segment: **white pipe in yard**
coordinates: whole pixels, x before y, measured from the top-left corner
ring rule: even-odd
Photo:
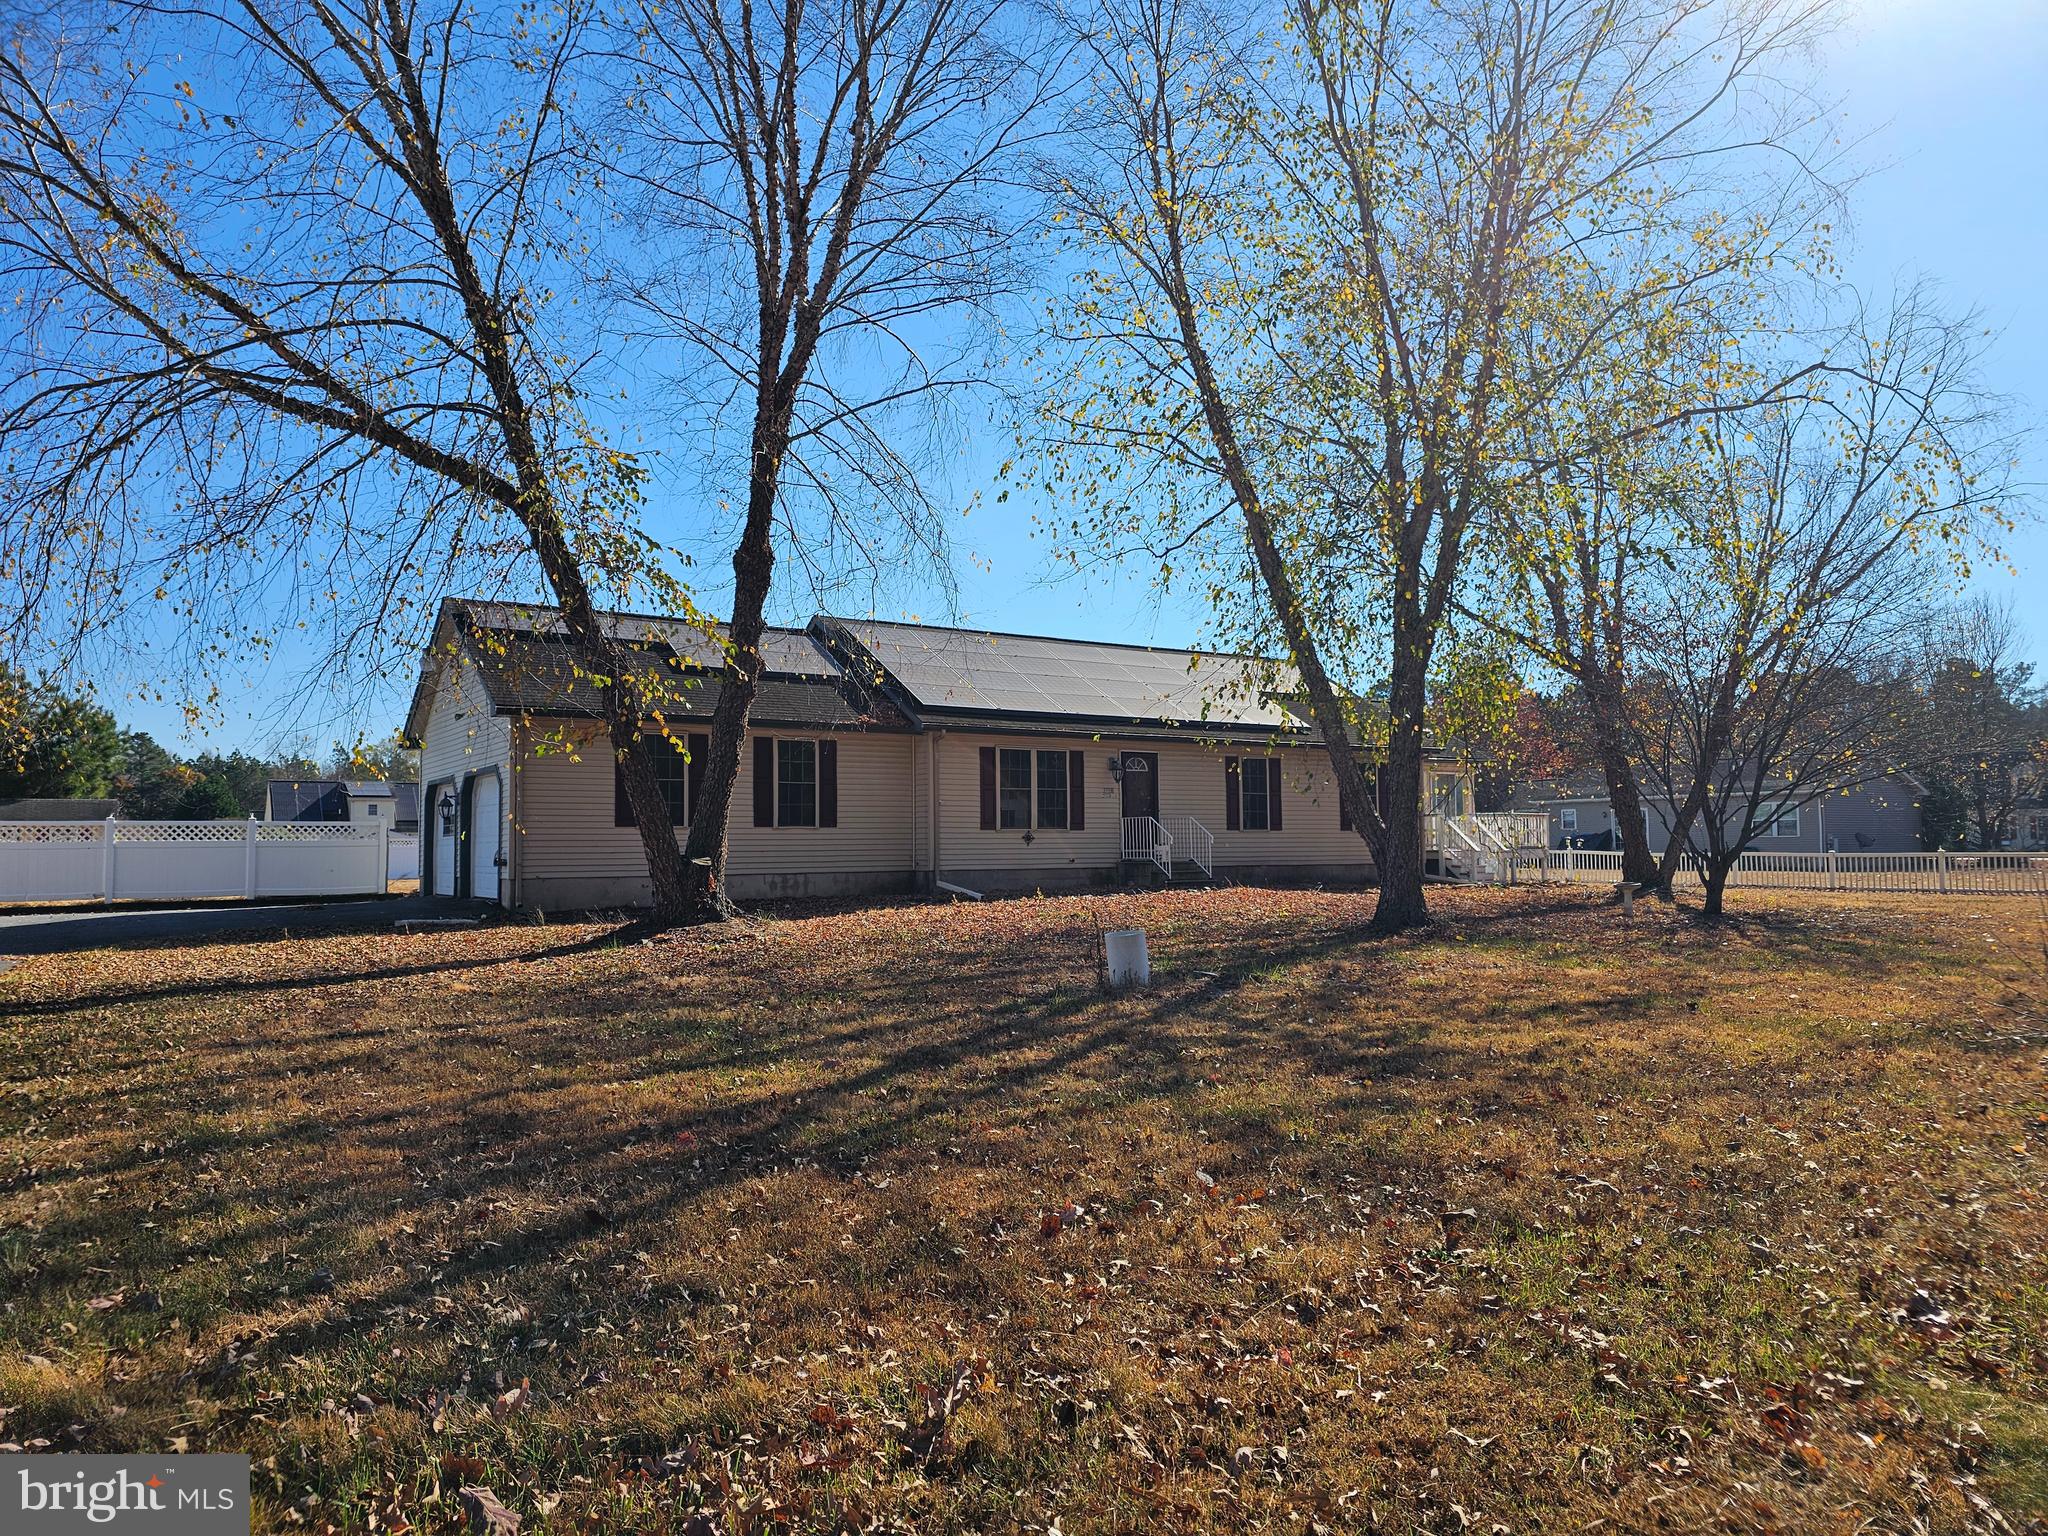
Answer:
[[[1149,956],[1144,931],[1138,927],[1104,931],[1103,939],[1109,986],[1113,989],[1146,985],[1149,981]]]

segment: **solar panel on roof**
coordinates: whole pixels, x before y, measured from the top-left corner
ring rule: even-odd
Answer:
[[[1297,719],[1259,689],[1263,664],[1240,658],[1201,656],[1182,651],[1148,651],[1037,637],[1000,637],[969,632],[936,632],[872,623],[852,623],[848,626],[916,700],[927,707],[1056,714],[1108,719],[1208,719],[1225,724],[1291,727]]]

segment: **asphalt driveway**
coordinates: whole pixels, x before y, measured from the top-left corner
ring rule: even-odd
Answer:
[[[157,908],[61,908],[0,914],[0,969],[24,956],[73,952],[121,944],[173,942],[235,933],[265,934],[330,931],[352,928],[386,928],[402,918],[472,914],[475,905],[430,897],[410,896],[341,901],[246,903]]]

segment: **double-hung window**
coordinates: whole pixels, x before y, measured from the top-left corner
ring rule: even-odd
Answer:
[[[1796,806],[1781,807],[1773,823],[1773,835],[1780,838],[1795,838],[1800,835],[1800,808]]]
[[[1224,760],[1226,801],[1225,824],[1227,831],[1278,831],[1282,829],[1281,791],[1282,771],[1279,758],[1249,757],[1241,759],[1230,757]]]
[[[1560,830],[1565,833],[1576,834],[1579,829],[1579,814],[1576,808],[1569,807],[1559,810]]]
[[[1032,753],[1028,749],[1006,749],[999,750],[999,825],[1001,829],[1030,829],[1032,825]]]
[[[1244,830],[1268,830],[1270,825],[1270,782],[1264,759],[1246,759],[1244,766],[1242,794],[1242,825]]]
[[[981,831],[1085,830],[1084,756],[1083,752],[990,746],[978,748]]]
[[[818,793],[819,783],[816,741],[784,738],[777,741],[777,825],[787,827],[813,827],[818,825]]]
[[[1068,754],[1064,750],[1036,752],[1036,791],[1037,826],[1042,828],[1065,829],[1069,822]]]
[[[793,738],[763,736],[752,737],[752,772],[753,826],[765,828],[835,828],[838,824],[838,741],[833,738]]]

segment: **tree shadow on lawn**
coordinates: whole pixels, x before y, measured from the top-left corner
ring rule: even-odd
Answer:
[[[1303,1114],[1371,1139],[1449,1101],[1498,1117],[1542,1119],[1541,1082],[1570,1076],[1582,1094],[1632,1070],[1587,1052],[1604,1028],[1669,1005],[1619,970],[1584,984],[1575,1004],[1538,994],[1448,1001],[1443,1012],[1332,1023],[1446,949],[1444,929],[1391,944],[1363,944],[1347,926],[1315,933],[1285,916],[1226,933],[1180,933],[1156,988],[1106,997],[1062,943],[1094,936],[1078,926],[1016,942],[992,924],[939,953],[841,953],[808,965],[801,950],[764,947],[718,975],[660,970],[689,953],[656,945],[636,975],[590,974],[609,932],[538,950],[311,977],[339,1016],[309,1031],[292,1020],[194,1038],[149,1080],[80,1083],[41,1111],[74,1121],[95,1144],[63,1167],[25,1169],[0,1190],[52,1197],[38,1244],[95,1258],[45,1264],[13,1288],[21,1319],[67,1317],[82,1286],[139,1291],[194,1265],[223,1281],[212,1305],[180,1300],[193,1334],[249,1331],[260,1360],[320,1355],[454,1290],[515,1287],[539,1314],[595,1311],[626,1326],[638,1303],[623,1292],[591,1296],[580,1279],[725,1222],[722,1203],[756,1180],[799,1170],[846,1187],[911,1174],[934,1150],[978,1140],[992,1165],[1024,1172],[1006,1205],[1024,1231],[1039,1218],[1031,1185],[1071,1184],[1079,1198],[1101,1174],[1037,1149],[1085,1145],[1115,1121],[1161,1126],[1193,1138],[1214,1175],[1333,1177],[1357,1159],[1355,1143],[1298,1137]],[[297,991],[305,978],[233,988],[208,981],[42,1004],[43,1014],[127,1006],[180,1012],[237,993]],[[1442,1152],[1428,1142],[1387,1143],[1372,1168],[1376,1180],[1442,1188]],[[397,984],[467,972],[486,978],[487,989],[411,1000]],[[244,1346],[235,1372],[200,1373],[208,1394],[228,1401],[253,1352]],[[1509,931],[1506,916],[1466,914],[1447,926],[1467,935]],[[1507,1053],[1486,1038],[1488,1020],[1500,1034],[1541,1032],[1533,1050]],[[194,1082],[232,1086],[232,1100],[211,1111],[194,1105]],[[84,1445],[124,1444],[121,1419],[87,1425]],[[1667,1042],[1662,1055],[1680,1073],[1711,1050]],[[544,985],[503,969],[516,960],[560,965]],[[269,1119],[270,1096],[290,1089],[295,1108]],[[315,1270],[332,1272],[331,1298],[308,1291]],[[1569,900],[1543,909],[1569,918],[1588,909]],[[1136,1204],[1138,1188],[1102,1192]]]

